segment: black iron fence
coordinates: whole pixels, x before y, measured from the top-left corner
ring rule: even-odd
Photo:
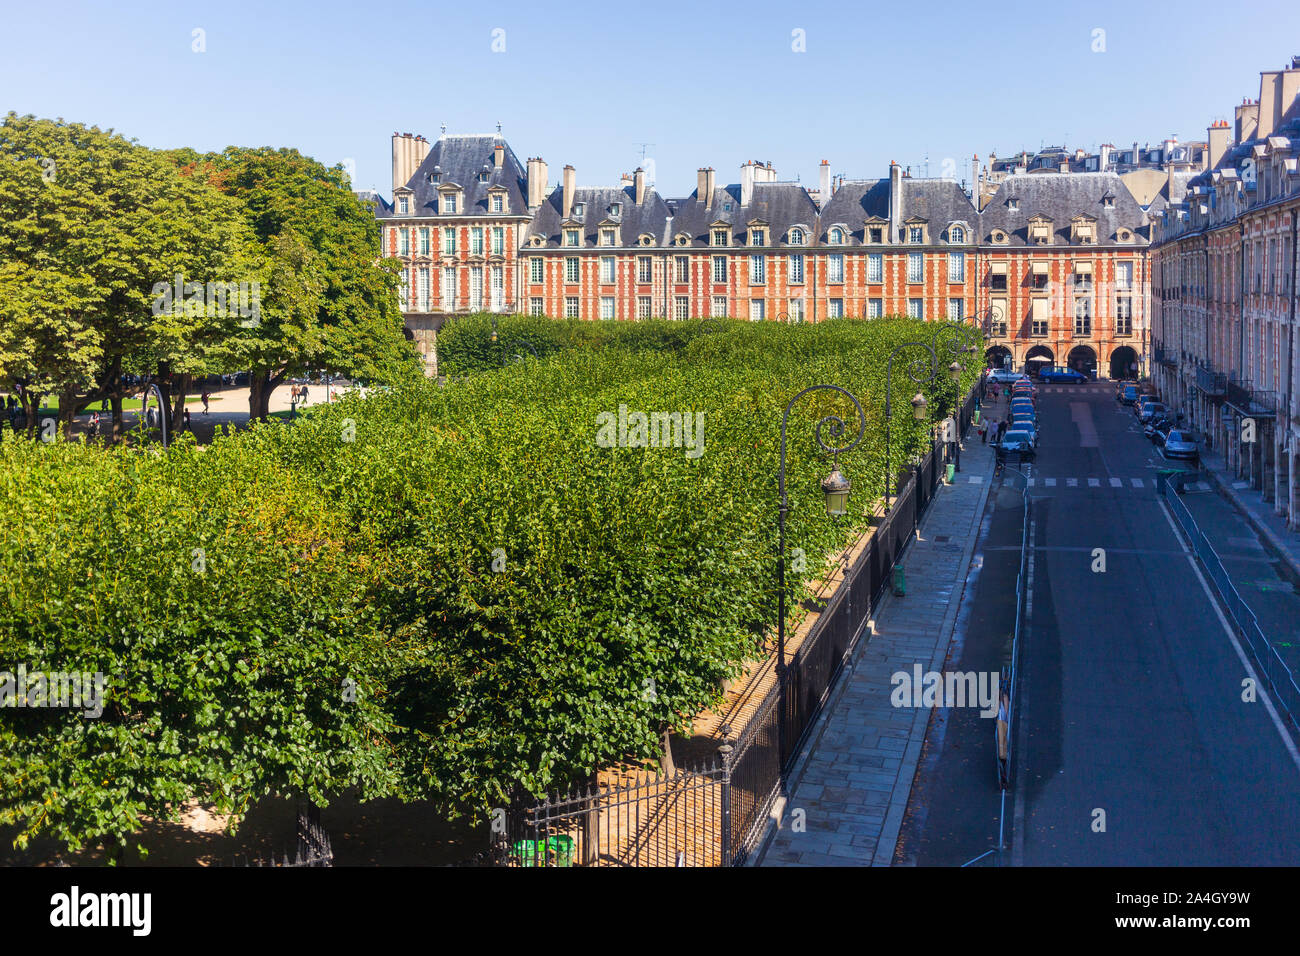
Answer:
[[[269,860],[243,861],[235,865],[254,867],[329,867],[333,865],[333,855],[330,837],[320,821],[320,808],[313,803],[308,803],[297,808],[295,855],[291,859],[286,851],[278,861],[274,856]]]
[[[505,866],[741,866],[758,846],[774,803],[781,794],[783,776],[799,752],[891,579],[899,559],[935,495],[942,476],[944,442],[934,442],[925,458],[906,476],[894,501],[787,664],[784,709],[780,683],[771,687],[734,740],[727,727],[716,758],[703,767],[660,776],[646,770],[625,784],[586,787],[503,810],[493,826],[492,861]],[[977,396],[973,390],[956,414],[963,435],[973,419]]]

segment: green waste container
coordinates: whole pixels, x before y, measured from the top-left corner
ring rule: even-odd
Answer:
[[[515,841],[511,846],[511,856],[515,858],[521,867],[543,867],[551,865],[559,867],[573,867],[574,841],[572,837],[560,835],[548,837],[543,841],[525,840]]]
[[[981,415],[981,410],[977,407],[973,413],[972,424],[976,426],[980,425]]]
[[[949,485],[955,482],[955,466],[952,462],[946,465],[946,480]]]
[[[905,568],[903,563],[899,562],[894,566],[893,573],[893,593],[897,596],[905,596]]]
[[[561,835],[547,838],[546,845],[549,854],[556,867],[572,867],[573,860],[574,841],[572,837]]]
[[[510,855],[516,859],[521,867],[536,867],[545,865],[545,852],[544,845],[532,840],[517,840],[511,846]]]

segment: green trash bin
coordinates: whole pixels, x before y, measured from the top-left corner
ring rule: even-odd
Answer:
[[[977,407],[973,413],[972,424],[976,426],[980,425],[981,417],[981,410]]]
[[[510,854],[521,867],[544,867],[549,866],[572,867],[574,856],[574,839],[566,835],[548,836],[543,842],[525,839],[516,841],[511,845]]]
[[[894,566],[893,573],[893,593],[897,596],[905,596],[905,568],[903,563],[899,562]]]
[[[549,858],[556,867],[569,867],[573,866],[574,846],[574,839],[566,835],[547,837],[546,846]]]
[[[946,482],[951,485],[955,480],[955,464],[951,463],[946,465]]]
[[[545,865],[545,845],[533,840],[517,840],[511,845],[510,854],[518,863],[522,867],[536,867]]]

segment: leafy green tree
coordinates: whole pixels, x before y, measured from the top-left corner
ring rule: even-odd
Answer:
[[[160,302],[156,287],[173,288],[177,276],[202,283],[234,281],[258,274],[252,233],[243,221],[239,204],[196,178],[182,176],[168,158],[113,133],[75,123],[10,114],[0,126],[0,383],[25,386],[30,394],[57,392],[65,430],[76,412],[105,397],[113,400],[113,438],[121,437],[122,373],[163,361],[189,367],[203,343],[230,333],[237,318]]]

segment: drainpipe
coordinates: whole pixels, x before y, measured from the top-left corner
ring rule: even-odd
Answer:
[[[1300,213],[1300,205],[1292,209],[1291,281],[1289,285],[1290,299],[1288,338],[1287,387],[1284,409],[1286,442],[1288,491],[1286,513],[1288,527],[1295,528],[1294,499],[1295,478],[1293,472],[1294,457],[1292,451],[1292,403],[1293,387],[1296,309],[1297,290],[1296,285],[1297,274],[1296,263],[1300,251],[1297,247],[1297,217]]]

